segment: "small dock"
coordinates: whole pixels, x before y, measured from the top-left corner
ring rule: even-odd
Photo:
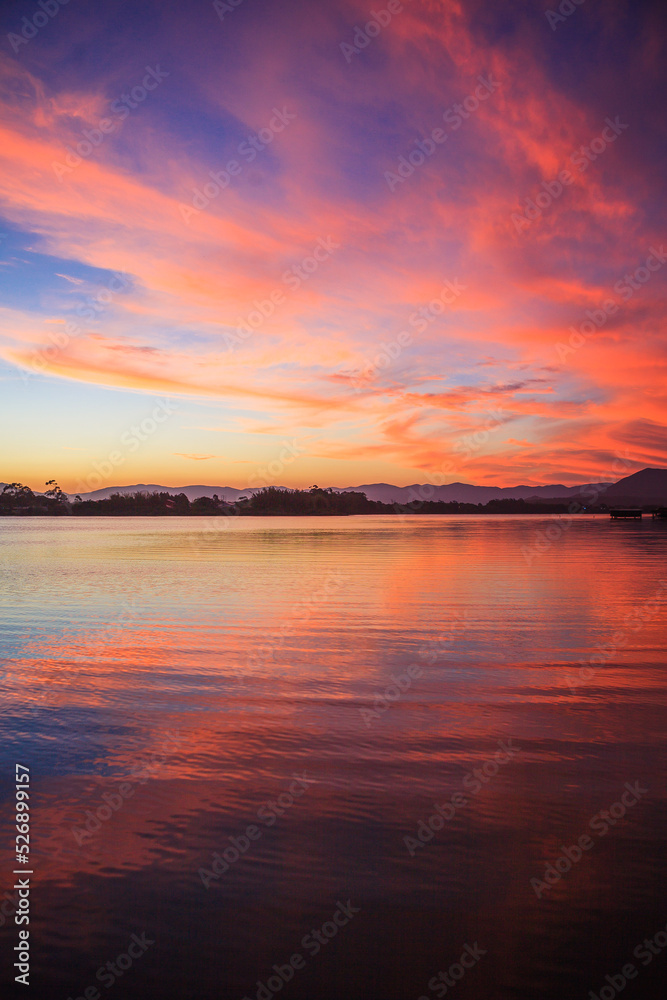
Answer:
[[[667,507],[659,507],[651,514],[654,519],[667,519]]]
[[[611,509],[610,510],[610,517],[613,519],[619,518],[628,519],[641,519],[643,513],[642,509],[636,508]]]

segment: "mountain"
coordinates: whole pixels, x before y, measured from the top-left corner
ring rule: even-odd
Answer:
[[[608,487],[600,497],[600,501],[612,506],[626,504],[646,504],[667,505],[667,469],[647,468],[620,480],[616,483]]]
[[[241,496],[245,496],[258,491],[259,487],[243,490],[230,487],[194,485],[179,487],[171,487],[155,484],[136,484],[128,486],[116,486],[99,489],[91,492],[78,494],[84,500],[98,500],[105,499],[114,494],[129,494],[137,492],[155,493],[164,492],[174,495],[183,493],[192,501],[202,496],[211,497],[215,494],[227,501],[235,501]],[[69,494],[69,498],[73,499],[76,494]]]
[[[548,498],[564,498],[577,495],[585,487],[581,486],[569,487],[559,485],[500,487],[488,487],[457,483],[437,487],[426,484],[401,487],[383,483],[377,483],[344,488],[333,487],[336,492],[364,492],[369,499],[390,502],[409,503],[413,501],[430,499],[452,502],[485,503],[492,499],[505,498],[511,499]],[[258,492],[261,487],[254,487],[243,490],[230,487],[197,485],[178,487],[168,487],[156,484],[137,484],[128,486],[113,486],[81,494],[82,499],[101,500],[115,493],[127,494],[137,492],[166,492],[172,495],[183,493],[192,501],[200,497],[217,495],[226,501],[235,501],[241,496]],[[603,490],[607,484],[592,484]]]
[[[437,487],[426,484],[416,484],[405,487],[397,487],[390,484],[377,483],[345,488],[338,492],[363,492],[371,500],[378,500],[386,503],[397,502],[404,504],[417,500],[435,500],[449,502],[485,503],[494,499],[567,498],[575,496],[588,487],[584,485],[568,487],[560,484],[539,486],[489,487],[460,483],[449,484]],[[602,491],[607,484],[586,484]]]
[[[418,500],[436,500],[448,502],[484,503],[494,499],[564,499],[577,497],[582,491],[594,489],[598,500],[611,506],[625,504],[646,504],[667,505],[667,469],[647,468],[611,484],[605,483],[588,484],[568,487],[561,484],[534,486],[521,485],[510,487],[480,486],[458,482],[441,486],[422,484],[400,487],[385,483],[375,483],[343,488],[333,487],[338,492],[364,492],[368,499],[406,504]],[[212,497],[215,493],[222,499],[232,502],[259,491],[260,487],[242,489],[226,486],[191,485],[178,487],[169,487],[157,484],[137,484],[124,486],[112,486],[81,494],[82,499],[98,500],[107,498],[114,493],[165,492],[173,495],[184,493],[191,501],[203,496]],[[0,493],[6,484],[0,482]]]

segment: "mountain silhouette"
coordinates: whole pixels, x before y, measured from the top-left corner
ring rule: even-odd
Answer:
[[[446,502],[483,503],[497,499],[565,498],[575,496],[582,490],[596,488],[599,492],[609,484],[585,484],[572,487],[567,487],[561,484],[534,486],[521,485],[510,487],[501,487],[481,486],[457,482],[437,487],[426,484],[414,484],[410,486],[400,487],[382,483],[376,484],[367,484],[346,488],[338,492],[352,491],[365,493],[369,500],[377,500],[387,503],[394,502],[407,503],[417,499],[429,499]]]
[[[334,487],[335,493],[347,492],[364,493],[369,500],[405,504],[420,500],[483,504],[496,499],[569,499],[594,492],[598,501],[613,505],[641,503],[663,505],[667,504],[667,469],[646,468],[614,483],[591,483],[568,487],[562,484],[548,484],[537,486],[521,485],[504,487],[482,486],[458,482],[440,486],[418,484],[402,487],[385,483],[374,483],[342,488]],[[226,502],[235,502],[242,496],[251,496],[264,487],[248,487],[241,489],[229,486],[194,485],[171,487],[158,484],[136,484],[121,486],[111,486],[80,494],[83,500],[104,500],[114,494],[151,493],[185,494],[190,502],[200,498],[217,496]],[[6,484],[0,482],[0,493]]]
[[[600,501],[609,505],[645,503],[663,505],[667,504],[667,469],[647,468],[622,479],[608,487],[600,497]]]
[[[415,484],[404,487],[383,483],[376,483],[343,488],[333,487],[336,493],[346,492],[365,493],[369,500],[377,500],[387,503],[397,502],[402,504],[429,499],[450,502],[483,503],[496,499],[562,498],[574,496],[587,487],[583,485],[568,487],[561,484],[536,486],[494,487],[457,483],[440,486],[432,486],[428,484]],[[228,486],[216,486],[196,485],[169,487],[157,484],[136,484],[124,486],[112,486],[81,494],[82,499],[98,500],[107,498],[113,494],[129,494],[139,492],[165,492],[172,495],[185,494],[190,501],[203,497],[212,497],[215,493],[221,499],[231,502],[236,501],[241,496],[249,496],[260,491],[261,487],[235,488]],[[595,487],[600,493],[608,484],[586,484]],[[288,487],[276,486],[282,490]]]

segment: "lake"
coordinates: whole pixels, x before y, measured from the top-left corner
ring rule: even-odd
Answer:
[[[233,1000],[414,1000],[452,995],[459,1000],[609,999],[623,986],[627,1000],[663,997],[667,911],[659,884],[667,855],[666,761],[667,521],[611,522],[608,517],[396,516],[327,518],[0,518],[3,800],[0,941],[7,957],[18,940],[14,917],[14,765],[30,767],[32,871],[30,905],[31,987],[40,1000],[101,996]]]

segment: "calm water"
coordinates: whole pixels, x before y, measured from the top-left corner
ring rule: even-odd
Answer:
[[[639,974],[625,989],[626,1000],[662,997],[667,955],[632,951],[667,926],[664,883],[667,829],[665,778],[666,522],[614,523],[603,517],[579,517],[563,532],[552,517],[381,517],[345,518],[238,518],[232,524],[198,519],[0,519],[3,691],[1,720],[3,812],[0,894],[10,892],[0,927],[3,980],[8,979],[17,935],[12,909],[14,763],[32,769],[33,876],[30,919],[33,996],[75,998],[97,985],[102,996],[254,1000],[405,1000],[446,996],[472,1000],[590,997],[631,962]],[[569,866],[563,854],[584,834],[591,842]],[[453,967],[450,987],[432,979]],[[125,959],[134,933],[134,959]]]

